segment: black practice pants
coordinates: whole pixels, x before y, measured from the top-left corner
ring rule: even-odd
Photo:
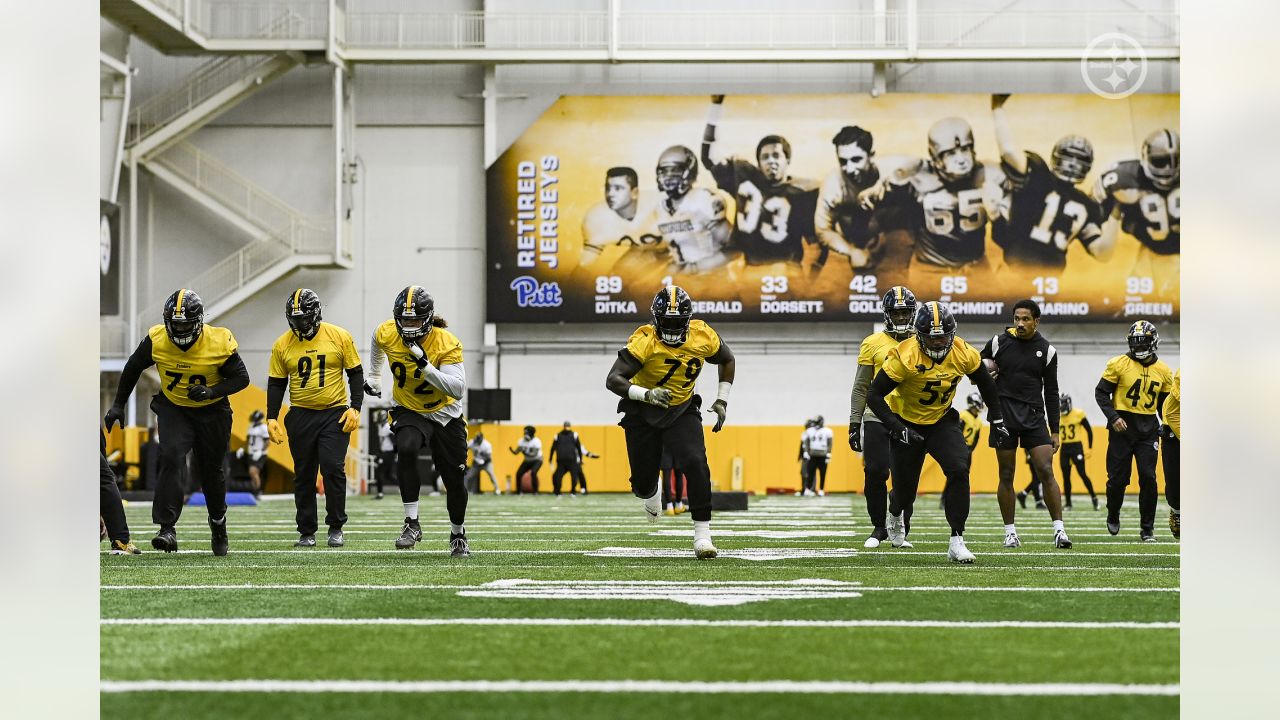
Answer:
[[[806,461],[808,476],[808,481],[811,491],[816,484],[817,489],[825,490],[825,481],[827,473],[828,461],[828,456],[812,456]]]
[[[1139,489],[1140,528],[1145,531],[1153,532],[1158,496],[1156,469],[1159,441],[1154,433],[1144,437],[1137,436],[1127,431],[1123,433],[1110,428],[1106,460],[1107,472],[1107,509],[1109,522],[1118,522],[1126,491],[1130,481],[1133,465],[1136,460]]]
[[[895,496],[903,509],[905,522],[908,532],[925,456],[931,455],[942,468],[946,481],[943,496],[946,517],[953,535],[963,535],[970,508],[970,489],[969,484],[970,452],[965,442],[956,411],[952,408],[937,423],[926,425],[902,421],[925,437],[922,443],[910,445],[897,441],[890,441]]]
[[[903,511],[894,493],[888,490],[888,483],[891,474],[892,462],[890,446],[891,440],[888,429],[880,422],[872,421],[862,423],[863,442],[864,490],[868,515],[874,528],[884,528],[886,520],[886,507],[890,514],[897,515]]]
[[[651,498],[658,489],[661,461],[664,448],[670,453],[673,465],[685,474],[691,515],[693,521],[709,521],[711,517],[711,496],[709,467],[707,462],[703,431],[700,415],[700,399],[696,396],[689,403],[686,410],[670,425],[664,428],[651,425],[638,414],[627,413],[619,424],[625,432],[630,470],[630,482],[634,496],[642,498]]]
[[[118,541],[124,544],[128,544],[131,538],[115,475],[110,467],[105,454],[105,438],[102,438],[102,452],[100,452],[100,514],[107,529],[108,537],[111,541]]]
[[[1072,481],[1072,467],[1077,470],[1091,498],[1096,496],[1094,488],[1087,474],[1085,464],[1085,452],[1083,443],[1079,442],[1063,443],[1059,449],[1060,461],[1060,469],[1064,479],[1063,490],[1066,504],[1071,505]]]
[[[1180,439],[1168,432],[1162,440],[1161,455],[1166,487],[1166,501],[1174,511],[1180,510]]]
[[[226,517],[226,480],[223,470],[223,460],[229,446],[232,418],[230,403],[224,398],[208,406],[192,408],[177,406],[160,393],[153,397],[150,407],[157,417],[160,452],[157,485],[152,507],[152,520],[163,529],[173,529],[181,515],[184,499],[183,476],[187,453],[193,453],[193,474],[205,496],[209,518],[220,520]]]
[[[581,482],[583,488],[587,487],[582,473],[581,464],[576,462],[563,462],[558,459],[557,464],[552,476],[552,484],[554,495],[561,495],[561,485],[563,477],[567,473],[569,474],[571,483],[570,492],[572,493],[579,482]]]
[[[467,426],[464,418],[454,418],[443,426],[421,414],[399,407],[391,409],[392,425],[397,451],[400,495],[404,503],[419,502],[421,484],[418,469],[418,453],[423,446],[430,446],[434,466],[443,479],[447,495],[447,506],[451,524],[460,525],[464,523],[468,498],[463,478],[467,457]]]
[[[522,478],[527,471],[530,475],[530,489],[533,494],[537,494],[539,489],[539,483],[538,472],[543,464],[542,458],[532,459],[527,458],[521,462],[516,474],[516,494],[524,494]]]
[[[331,531],[341,530],[348,518],[345,512],[346,494],[345,459],[350,436],[341,429],[341,419],[346,406],[317,411],[294,405],[283,418],[295,470],[294,485],[297,531],[303,535],[314,535],[317,529],[316,471],[323,477],[326,509],[326,523]]]

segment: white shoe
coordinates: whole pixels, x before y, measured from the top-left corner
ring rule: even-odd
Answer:
[[[804,491],[797,491],[795,494],[795,496],[799,497],[803,495],[804,493]]]
[[[697,538],[694,542],[694,548],[695,554],[698,559],[711,559],[716,558],[718,554],[718,550],[713,544],[710,538]]]
[[[1055,548],[1060,549],[1071,549],[1073,544],[1065,532],[1065,530],[1056,530],[1054,536],[1054,540]]]
[[[969,551],[965,544],[962,536],[952,536],[951,538],[947,556],[950,561],[962,564],[973,564],[976,558],[973,553]]]
[[[820,496],[825,496],[825,491],[820,489],[820,490],[817,491],[817,495]]]
[[[1007,533],[1004,538],[1003,547],[1008,548],[1019,548],[1021,545],[1020,540],[1016,534],[1017,533]]]
[[[644,508],[647,518],[650,523],[657,523],[662,513],[661,485],[659,484],[654,493],[650,498],[644,500]]]
[[[887,530],[891,544],[896,548],[913,548],[913,546],[906,538],[905,526],[901,515],[896,516],[890,515],[888,521]]]

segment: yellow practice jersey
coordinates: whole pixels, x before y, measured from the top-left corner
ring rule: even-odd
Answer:
[[[1161,360],[1157,360],[1146,367],[1126,354],[1112,358],[1106,365],[1102,378],[1116,385],[1113,395],[1114,410],[1143,415],[1155,415],[1160,394],[1171,391],[1173,373],[1168,365]]]
[[[630,337],[625,348],[643,367],[630,381],[647,389],[662,387],[671,392],[670,405],[674,407],[688,401],[693,394],[697,378],[704,367],[706,359],[716,354],[721,347],[721,340],[717,333],[702,320],[694,319],[690,323],[685,342],[679,346],[672,347],[662,343],[653,325],[647,324],[639,327]]]
[[[1085,412],[1079,408],[1074,408],[1069,412],[1060,416],[1060,439],[1061,443],[1085,442],[1089,436],[1083,425],[1087,417]]]
[[[400,335],[393,319],[388,319],[375,330],[374,341],[385,353],[394,379],[392,398],[398,405],[420,413],[435,412],[458,401],[427,382],[423,377],[414,357]],[[435,367],[463,363],[463,350],[460,340],[445,328],[433,327],[421,343],[426,359]]]
[[[359,366],[361,362],[350,333],[340,327],[322,321],[311,340],[301,340],[292,330],[282,334],[273,345],[269,366],[269,376],[275,378],[288,378],[290,403],[294,406],[308,409],[321,410],[344,406],[348,403],[344,371]]]
[[[963,409],[958,412],[962,431],[966,445],[971,449],[975,447],[979,440],[979,436],[983,426],[983,423],[979,416],[973,414],[967,409]]]
[[[1170,427],[1176,437],[1180,438],[1180,368],[1173,376],[1171,387],[1162,412],[1165,423]]]
[[[873,376],[881,370],[884,362],[890,351],[901,342],[886,332],[876,332],[866,337],[860,347],[857,364],[861,366],[869,366],[873,368]],[[896,389],[886,397],[886,401],[893,412],[901,415],[901,401]]]
[[[172,343],[162,323],[150,328],[148,334],[152,344],[152,359],[156,365],[161,383],[161,391],[173,404],[184,407],[203,407],[222,401],[222,397],[199,401],[187,398],[188,387],[193,384],[212,386],[222,382],[220,368],[237,350],[237,344],[230,330],[220,327],[205,325],[196,341],[185,351]]]
[[[896,388],[901,404],[901,411],[897,413],[904,420],[918,424],[936,424],[951,408],[951,401],[963,377],[982,366],[979,351],[959,337],[955,337],[952,349],[940,363],[936,363],[923,352],[915,338],[908,338],[890,351],[881,369],[890,378],[900,384]]]

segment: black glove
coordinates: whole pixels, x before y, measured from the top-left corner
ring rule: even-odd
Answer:
[[[205,401],[213,398],[213,394],[211,388],[205,385],[199,384],[192,384],[188,386],[187,397],[192,400],[199,401]]]
[[[109,432],[115,424],[120,424],[123,428],[124,412],[124,408],[113,405],[104,416],[104,425]]]
[[[896,431],[893,435],[893,439],[909,446],[916,445],[923,443],[925,439],[920,433],[909,427],[903,427],[900,431]]]
[[[368,381],[364,381],[363,388],[364,394],[375,397],[381,397],[381,392],[380,383],[375,385],[372,384]]]
[[[849,423],[849,430],[848,440],[851,450],[862,453],[862,442],[860,430],[861,423]]]
[[[713,427],[712,432],[718,432],[723,428],[727,413],[727,401],[717,399],[713,403],[711,408],[706,412],[713,413],[717,416],[717,420]]]
[[[995,435],[997,442],[1001,442],[1010,439],[1011,437],[1010,433],[1005,426],[1002,418],[991,422],[992,433]]]

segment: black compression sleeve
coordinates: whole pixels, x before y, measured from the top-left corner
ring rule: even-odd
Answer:
[[[868,390],[867,403],[877,418],[894,434],[900,434],[904,428],[904,424],[892,413],[884,398],[900,384],[893,380],[881,370],[874,378]]]
[[[977,387],[988,409],[988,420],[993,423],[1003,419],[998,389],[994,381],[985,367],[980,365],[977,370],[967,376]]]
[[[1106,417],[1108,427],[1113,426],[1118,414],[1114,408],[1113,395],[1116,388],[1116,384],[1105,379],[1101,379],[1095,389],[1095,399],[1098,405]]]
[[[350,399],[350,407],[358,411],[361,409],[363,398],[364,373],[361,364],[347,370]]]
[[[237,352],[233,352],[218,370],[224,380],[209,388],[214,397],[224,397],[238,392],[249,385],[249,376],[245,365]]]
[[[126,404],[144,370],[154,364],[152,354],[153,346],[149,335],[144,337],[127,361],[122,371],[114,402],[114,406],[121,408]]]
[[[288,378],[273,377],[269,377],[267,391],[267,418],[272,421],[278,417],[283,401],[284,396],[288,383]]]
[[[1060,417],[1060,408],[1059,387],[1057,374],[1058,364],[1058,358],[1055,352],[1054,358],[1046,365],[1043,375],[1044,398],[1050,433],[1055,436],[1059,435]]]

